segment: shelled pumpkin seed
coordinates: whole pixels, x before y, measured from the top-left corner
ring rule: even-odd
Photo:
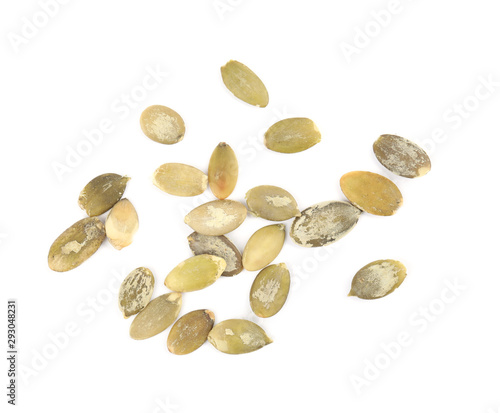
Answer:
[[[226,262],[226,268],[222,274],[222,276],[233,276],[239,274],[243,269],[241,254],[235,245],[226,237],[224,235],[216,236],[205,235],[194,232],[188,237],[189,246],[194,255],[208,254],[223,258]]]
[[[197,168],[187,165],[179,163],[166,163],[157,168],[154,173],[152,179],[154,185],[166,193],[177,196],[188,197],[199,195],[203,193],[207,188],[208,178],[206,174]]]
[[[351,291],[349,292],[349,296],[356,296],[360,298],[370,300],[384,297],[391,293],[400,286],[406,277],[407,272],[405,267],[400,261],[390,260],[380,260],[369,263],[357,272],[352,281]]]
[[[228,319],[217,324],[210,332],[208,336],[208,341],[218,350],[224,353],[231,354],[242,354],[255,351],[273,342],[261,327],[250,321],[242,319]]]
[[[109,214],[106,220],[105,225],[106,234],[110,243],[115,249],[120,250],[125,247],[129,246],[132,242],[135,234],[138,230],[139,226],[139,222],[137,213],[133,205],[128,199],[124,198],[114,205]]]
[[[92,216],[97,216],[102,214],[112,208],[122,197],[128,182],[131,178],[112,173],[109,173],[98,176],[93,179],[84,187],[79,196],[78,204],[80,208],[86,211],[87,215]]]
[[[272,221],[284,221],[294,217],[300,216],[300,211],[294,198],[289,192],[279,187],[268,185],[262,185],[250,189],[246,194],[245,198],[249,210],[253,215]]]
[[[171,145],[179,142],[184,138],[185,130],[185,125],[181,116],[175,111],[167,107],[160,105],[151,105],[142,112],[140,119],[141,128],[144,134],[153,141],[163,144]]]
[[[256,231],[250,238],[245,247],[242,258],[243,266],[247,271],[256,271],[262,269],[273,261],[279,254],[284,245],[285,237],[285,224],[274,224],[262,228]]]
[[[235,154],[232,148],[226,143],[222,142],[216,147],[211,156],[208,169],[208,183],[213,194],[220,199],[226,199],[233,191],[236,185],[238,177],[238,162]]]
[[[77,222],[63,232],[53,243],[50,248],[48,256],[48,264],[50,269],[59,272],[65,272],[74,269],[83,263],[99,249],[106,236],[104,224],[96,217],[88,217]]]
[[[170,352],[177,355],[183,355],[191,353],[203,345],[207,339],[209,333],[213,327],[215,319],[214,313],[209,310],[196,310],[186,314],[177,320],[170,330],[167,340],[167,347]]]
[[[155,279],[152,272],[148,268],[140,267],[134,270],[125,278],[120,287],[119,292],[119,308],[125,319],[140,312],[149,302],[153,293],[155,283]]]
[[[307,118],[289,118],[280,121],[271,126],[265,134],[264,139],[264,143],[267,148],[276,152],[285,153],[297,153],[307,150],[321,141],[321,134],[315,123],[311,120]]]
[[[237,98],[251,105],[264,108],[269,104],[269,97],[268,92],[264,84],[256,74],[246,66],[238,61],[231,60],[221,68],[221,73],[223,82],[229,91]]]
[[[189,258],[177,265],[167,276],[164,283],[166,287],[174,291],[181,292],[187,292],[201,290],[213,284],[222,274],[226,267],[226,263],[224,259],[213,255],[203,254]]]
[[[270,265],[259,272],[252,285],[250,293],[250,304],[253,312],[258,316],[264,318],[273,316],[281,310],[288,296],[291,281],[289,271],[284,263],[274,265]]]

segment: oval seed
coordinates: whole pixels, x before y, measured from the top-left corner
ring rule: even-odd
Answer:
[[[182,301],[181,293],[176,292],[162,295],[150,301],[147,305],[133,320],[130,327],[130,337],[136,340],[143,340],[154,336],[160,333],[169,327],[177,318],[181,309]]]
[[[355,171],[343,175],[340,180],[340,185],[343,193],[354,205],[364,211],[375,215],[384,216],[389,216],[395,214],[403,202],[403,197],[397,186],[391,181],[383,176],[375,173],[362,171]]]
[[[148,268],[140,267],[134,270],[125,278],[120,287],[119,292],[119,308],[125,319],[140,312],[149,302],[153,293],[155,282],[153,274]]]
[[[142,113],[140,119],[141,128],[144,134],[153,141],[163,144],[174,144],[181,141],[184,137],[185,131],[185,125],[181,116],[173,110],[167,107],[160,105],[153,105],[145,109]]]
[[[265,185],[261,185],[253,188],[246,193],[246,202],[251,213],[256,216],[272,221],[284,221],[294,217],[301,216],[296,201],[292,195],[284,189],[275,186]]]
[[[267,89],[259,77],[255,73],[242,63],[232,60],[227,63],[221,69],[222,80],[229,91],[237,98],[249,104],[259,107],[266,107],[269,101],[269,97]]]
[[[176,266],[167,276],[164,283],[166,287],[174,291],[183,292],[197,291],[205,288],[211,285],[219,278],[226,267],[226,263],[224,259],[213,255],[204,254],[189,258]]]
[[[302,211],[301,215],[294,220],[290,231],[290,235],[297,244],[306,247],[319,247],[328,245],[339,240],[349,233],[357,223],[361,212],[360,210],[347,202],[337,201],[328,201],[316,204]]]
[[[225,143],[220,143],[214,150],[210,159],[208,170],[208,181],[211,191],[218,199],[225,199],[232,193],[236,185],[238,176],[238,162],[235,154],[232,148]]]
[[[285,238],[285,224],[274,224],[262,228],[256,231],[250,238],[245,247],[242,260],[244,268],[249,271],[254,271],[262,269],[273,261],[279,254],[284,244]]]
[[[188,165],[177,163],[166,163],[157,168],[153,176],[153,184],[166,193],[173,195],[186,197],[200,195],[206,190],[208,181],[207,175],[198,169]]]
[[[88,216],[97,216],[102,214],[112,208],[122,197],[128,182],[131,178],[112,173],[108,173],[99,176],[91,180],[80,193],[78,203],[81,209],[85,210]]]
[[[270,265],[259,272],[252,285],[250,293],[250,304],[253,311],[257,316],[264,318],[271,317],[280,311],[286,301],[290,287],[290,274],[285,264],[281,263],[276,265]]]
[[[416,144],[406,139],[396,135],[390,135],[386,134],[380,136],[373,146],[374,153],[381,164],[394,174],[408,178],[414,178],[423,176],[429,172],[431,168],[431,162],[429,157],[425,151]]]
[[[379,260],[370,263],[359,270],[354,277],[352,281],[351,290],[348,296],[356,296],[363,299],[374,299],[381,298],[391,293],[403,283],[407,273],[405,266],[401,262],[394,260]]]
[[[203,345],[207,339],[209,333],[213,327],[215,318],[213,312],[209,310],[196,310],[186,314],[177,320],[170,330],[167,341],[167,347],[170,352],[177,355],[183,355],[191,353]]]
[[[232,231],[239,227],[246,218],[247,212],[246,207],[239,202],[225,199],[227,200],[219,200],[208,202],[192,210],[185,218],[184,222],[197,232],[206,235],[223,235]]]
[[[261,327],[250,321],[242,319],[230,319],[218,323],[210,332],[208,336],[208,341],[218,350],[224,353],[231,354],[242,354],[255,351],[273,342]]]
[[[111,245],[118,250],[119,250],[131,244],[136,233],[139,227],[139,222],[137,213],[133,205],[128,199],[124,198],[114,205],[109,214],[106,220],[105,226],[106,234]]]
[[[208,254],[217,256],[224,259],[226,262],[226,268],[222,275],[223,276],[231,276],[239,274],[243,269],[241,254],[235,245],[225,236],[212,236],[200,234],[194,231],[188,238],[189,245],[194,255]]]
[[[103,223],[96,217],[88,217],[77,222],[63,232],[53,243],[50,248],[48,256],[48,264],[51,269],[55,271],[62,272],[68,271],[79,266],[97,251],[105,238],[105,228]]]
[[[295,153],[307,150],[321,141],[321,134],[313,121],[307,118],[288,118],[280,121],[271,126],[265,134],[264,139],[264,143],[267,148],[274,151],[282,153]]]

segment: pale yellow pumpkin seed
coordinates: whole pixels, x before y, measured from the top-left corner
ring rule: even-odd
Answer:
[[[242,63],[232,60],[222,67],[221,70],[222,79],[225,85],[232,94],[239,99],[249,104],[259,107],[267,107],[269,100],[268,92],[264,84],[261,80],[255,73]]]
[[[213,328],[215,317],[213,312],[209,310],[196,310],[186,314],[177,320],[170,330],[167,341],[168,350],[172,353],[178,355],[183,355],[191,353],[203,345],[207,339],[209,333]]]
[[[153,105],[145,109],[142,113],[140,119],[141,128],[144,134],[153,141],[163,144],[174,144],[181,141],[184,137],[185,131],[185,125],[181,116],[173,110],[167,107],[160,105]]]
[[[153,293],[155,283],[155,279],[152,272],[148,268],[140,267],[134,270],[125,278],[120,287],[119,292],[119,308],[125,319],[140,312],[149,302]]]
[[[321,141],[321,133],[313,121],[307,118],[289,118],[280,121],[271,126],[265,134],[264,139],[264,143],[267,148],[274,151],[282,153],[295,153],[307,150]]]
[[[268,185],[263,185],[252,188],[245,195],[247,205],[249,210],[253,215],[272,221],[284,221],[294,217],[300,216],[300,212],[298,208],[297,203],[293,196],[285,190],[279,187]]]
[[[167,276],[164,283],[166,287],[174,291],[181,292],[187,292],[201,290],[213,284],[222,274],[226,267],[226,263],[224,259],[213,255],[203,254],[189,258],[177,265]]]
[[[287,299],[290,287],[290,274],[285,264],[281,263],[276,265],[270,265],[259,272],[252,285],[250,293],[250,304],[253,311],[257,316],[264,318],[271,317],[280,311]]]
[[[131,178],[112,173],[108,173],[99,176],[91,180],[80,193],[78,203],[81,209],[85,210],[88,216],[97,216],[102,214],[112,208],[122,197],[128,182]]]
[[[166,163],[157,168],[153,176],[153,184],[166,193],[173,195],[186,197],[200,195],[206,190],[208,181],[207,175],[198,169],[188,165],[177,163]]]
[[[242,260],[244,268],[249,271],[256,271],[262,269],[273,261],[279,254],[284,244],[285,238],[285,224],[274,224],[262,228],[256,231],[250,238],[245,247]]]
[[[231,354],[242,354],[255,351],[273,342],[261,327],[250,321],[242,319],[228,319],[217,324],[210,332],[208,336],[208,341],[218,350],[224,353]]]
[[[106,220],[105,227],[107,236],[111,245],[115,248],[119,250],[131,244],[135,234],[138,230],[139,226],[139,222],[137,213],[133,205],[128,199],[124,198],[114,205],[109,214]]]
[[[210,159],[208,170],[208,183],[213,194],[220,199],[226,199],[233,191],[236,185],[238,177],[238,162],[235,154],[232,148],[227,143],[220,143],[214,150]]]

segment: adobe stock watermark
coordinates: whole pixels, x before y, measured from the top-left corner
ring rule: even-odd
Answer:
[[[115,99],[111,103],[109,107],[110,114],[104,117],[93,127],[82,130],[82,136],[74,145],[66,145],[64,159],[52,162],[51,167],[59,182],[62,182],[65,176],[70,173],[81,164],[87,158],[91,155],[95,148],[102,144],[104,138],[114,132],[119,122],[126,120],[139,106],[148,96],[153,91],[159,88],[165,81],[168,76],[168,72],[164,71],[159,63],[154,67],[146,66],[145,71],[146,72],[141,81],[127,91],[122,93]]]
[[[370,19],[362,26],[356,26],[354,29],[354,34],[350,42],[344,41],[340,43],[340,48],[348,64],[351,63],[354,55],[358,55],[362,53],[362,51],[369,47],[373,40],[380,36],[382,32],[390,26],[396,16],[400,15],[405,10],[405,3],[408,3],[414,0],[407,0],[403,1],[399,0],[389,0],[385,8],[375,11],[370,11]]]
[[[430,132],[430,137],[419,141],[419,145],[425,149],[431,155],[439,145],[449,140],[451,131],[455,131],[461,128],[466,121],[476,112],[480,109],[481,106],[495,94],[500,86],[500,81],[494,79],[493,73],[486,76],[482,75],[478,76],[477,85],[461,101],[456,102],[444,111],[442,115],[442,119],[443,125],[435,128]]]
[[[11,31],[7,33],[7,38],[12,48],[16,54],[42,32],[45,27],[55,18],[59,15],[62,7],[68,4],[72,0],[38,0],[38,9],[27,16],[22,17],[19,27],[16,31]]]
[[[158,397],[154,399],[155,405],[155,406],[151,412],[152,413],[175,413],[179,410],[179,406],[175,405],[168,396],[162,399]]]
[[[232,14],[245,0],[213,0],[212,5],[213,8],[221,21],[224,21],[228,15]]]
[[[98,315],[115,303],[119,288],[125,276],[125,270],[118,271],[114,270],[111,273],[112,277],[108,282],[106,287],[99,290],[96,294],[89,296],[75,307],[76,318],[68,321],[60,329],[48,333],[47,338],[47,342],[39,349],[31,349],[31,358],[28,364],[21,364],[19,370],[19,375],[25,386],[29,385],[31,381],[39,376],[49,366],[50,362],[56,359],[69,345],[75,338],[81,335],[83,330],[96,319]]]
[[[440,295],[419,308],[411,314],[408,320],[408,327],[399,333],[392,339],[386,342],[380,343],[381,351],[371,359],[363,358],[363,366],[358,374],[350,374],[349,379],[354,389],[358,396],[362,394],[363,390],[370,387],[402,354],[404,350],[414,344],[418,337],[426,332],[432,323],[434,323],[445,311],[448,306],[455,302],[460,295],[466,290],[466,286],[462,284],[458,279],[444,281],[444,287],[441,291]]]

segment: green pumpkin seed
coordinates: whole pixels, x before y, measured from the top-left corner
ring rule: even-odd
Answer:
[[[235,153],[229,145],[225,143],[220,143],[214,150],[210,159],[208,170],[208,180],[211,191],[218,199],[226,199],[233,191],[236,185],[238,177],[238,162]]]
[[[292,195],[284,189],[275,186],[265,185],[261,185],[253,188],[246,193],[246,202],[249,210],[253,215],[272,221],[284,221],[294,217],[301,216],[296,201]]]
[[[247,243],[244,250],[242,260],[244,268],[249,271],[256,271],[262,269],[273,261],[279,254],[284,244],[285,238],[285,224],[274,224],[262,228],[256,231],[251,237]]]
[[[173,291],[186,292],[201,290],[211,285],[219,278],[226,267],[226,263],[224,259],[213,255],[203,254],[189,258],[178,265],[169,273],[165,279],[165,286]]]
[[[125,319],[140,312],[149,302],[153,293],[155,283],[155,279],[152,272],[148,268],[140,267],[134,270],[125,278],[120,287],[119,292],[119,308]]]
[[[242,354],[255,351],[273,342],[261,327],[250,321],[242,319],[230,319],[218,323],[211,331],[208,336],[208,341],[218,350],[224,353],[231,354]]]
[[[316,204],[302,211],[301,215],[294,220],[290,231],[290,235],[297,244],[306,247],[319,247],[331,244],[339,240],[349,233],[357,223],[361,212],[360,210],[347,202],[337,201],[328,201]]]
[[[321,134],[313,121],[307,118],[288,118],[280,121],[271,126],[265,134],[264,143],[267,148],[274,151],[282,153],[295,153],[307,150],[321,141]]]
[[[165,294],[158,297],[149,302],[145,308],[135,317],[130,326],[130,337],[136,340],[143,340],[154,336],[160,333],[172,325],[179,315],[182,303],[182,297],[180,293],[175,292]]]
[[[402,137],[394,135],[381,135],[377,141],[373,145],[373,149],[376,156],[380,163],[390,171],[397,175],[408,178],[414,178],[423,176],[429,172],[431,168],[431,162],[429,157],[425,151],[416,144]]]
[[[258,76],[245,65],[237,61],[231,60],[222,67],[221,70],[222,79],[225,85],[232,94],[239,99],[249,104],[259,107],[267,107],[269,100],[268,92],[265,86]]]
[[[53,243],[50,248],[48,256],[48,265],[53,271],[63,272],[71,270],[79,266],[97,251],[105,238],[105,228],[103,223],[96,217],[88,217],[77,222],[63,232]]]
[[[239,227],[246,218],[247,212],[246,207],[239,202],[225,199],[227,200],[219,200],[208,202],[192,210],[185,218],[185,223],[191,227],[195,231],[204,235],[223,235],[232,231]]]
[[[178,319],[172,327],[168,336],[167,343],[168,350],[172,353],[178,355],[183,355],[191,353],[203,345],[207,339],[209,333],[213,327],[215,318],[213,312],[209,310],[196,310],[185,315]]]
[[[133,205],[128,199],[124,198],[114,205],[109,214],[106,220],[105,225],[106,234],[111,245],[118,250],[119,250],[131,244],[136,233],[139,227],[139,222],[137,213]]]
[[[185,125],[181,116],[173,110],[167,107],[160,105],[153,105],[145,109],[142,113],[140,119],[141,128],[144,134],[153,141],[163,144],[174,144],[179,142],[184,138],[185,130]]]
[[[243,269],[241,254],[235,245],[225,236],[212,236],[200,234],[194,231],[188,238],[189,245],[194,255],[208,254],[223,258],[226,262],[226,268],[222,275],[223,276],[231,276],[239,274]]]
[[[253,311],[257,316],[264,318],[271,317],[280,311],[286,301],[290,287],[290,274],[285,264],[281,263],[276,265],[270,265],[259,272],[252,285],[250,293],[250,304]]]
[[[342,191],[349,201],[362,210],[374,215],[385,216],[389,216],[395,214],[403,202],[403,197],[397,186],[391,181],[383,176],[375,173],[362,171],[355,171],[346,174],[341,177],[340,184]]]
[[[89,182],[80,193],[78,203],[81,209],[85,210],[88,216],[97,216],[102,214],[112,208],[122,197],[128,182],[131,178],[112,173],[109,173],[98,176]]]
[[[348,296],[356,296],[363,299],[375,299],[384,297],[392,292],[401,285],[405,278],[407,273],[405,266],[400,261],[390,260],[380,260],[372,262],[362,268],[357,272],[352,281],[351,290]]]
[[[157,168],[153,176],[153,184],[163,191],[169,194],[178,196],[187,197],[199,195],[203,193],[207,187],[208,179],[207,175],[198,169],[188,165],[177,163],[166,163]]]

